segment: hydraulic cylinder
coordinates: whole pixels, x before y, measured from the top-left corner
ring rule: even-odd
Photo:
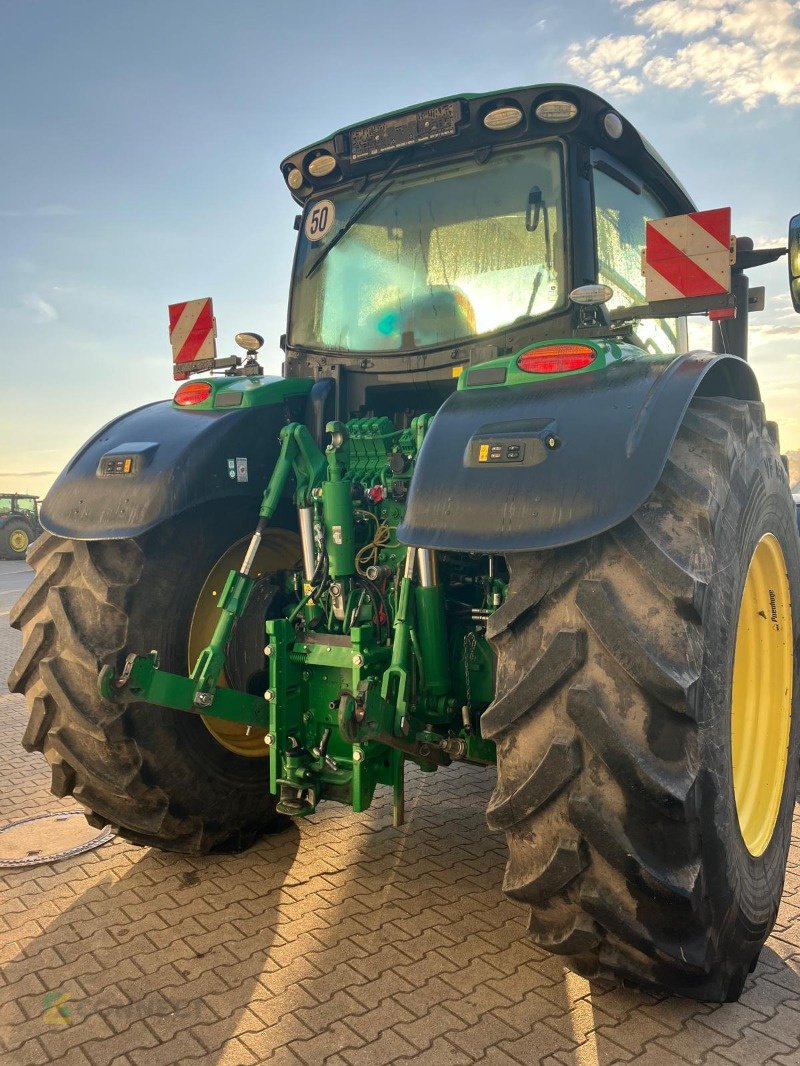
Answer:
[[[444,592],[438,581],[437,563],[435,552],[421,548],[418,552],[420,583],[415,590],[416,614],[416,632],[420,648],[426,692],[432,696],[443,696],[449,694],[451,685]]]

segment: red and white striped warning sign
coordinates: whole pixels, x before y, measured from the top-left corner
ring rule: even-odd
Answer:
[[[185,380],[192,369],[197,369],[190,365],[200,361],[213,360],[216,356],[216,329],[211,298],[203,298],[169,305],[169,322],[170,340],[173,352],[173,375],[175,380]]]
[[[730,207],[648,221],[646,225],[646,244],[643,261],[647,302],[716,295],[730,291],[731,244],[730,221]]]

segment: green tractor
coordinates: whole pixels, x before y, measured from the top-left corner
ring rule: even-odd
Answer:
[[[1,493],[0,498],[0,559],[13,560],[25,560],[29,545],[43,532],[39,520],[38,497],[29,494],[9,493]]]
[[[134,843],[192,853],[245,848],[266,831],[332,800],[364,812],[381,786],[392,790],[395,826],[402,823],[405,765],[436,772],[461,762],[498,767],[487,823],[508,838],[504,892],[529,907],[531,937],[579,971],[713,1001],[736,999],[776,919],[788,853],[799,756],[800,545],[795,510],[774,422],[767,422],[747,355],[747,314],[763,297],[744,273],[787,252],[731,239],[721,212],[702,213],[654,150],[610,104],[582,88],[551,84],[438,101],[355,125],[286,158],[281,172],[300,211],[282,378],[265,376],[257,362],[261,337],[239,334],[248,358],[178,360],[175,398],[148,405],[112,421],[77,454],[42,504],[43,535],[28,558],[38,574],[11,614],[25,641],[9,683],[31,707],[24,747],[45,753],[57,796],[74,795],[94,825],[111,821]],[[713,316],[713,351],[688,351],[686,315]],[[791,229],[793,294],[800,306],[800,241]],[[175,321],[185,352],[192,324]]]

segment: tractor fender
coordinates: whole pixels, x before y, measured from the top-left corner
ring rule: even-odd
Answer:
[[[696,351],[679,357],[649,357],[616,363],[600,370],[502,386],[458,388],[436,413],[422,445],[411,482],[404,520],[396,533],[401,543],[443,550],[507,553],[560,547],[602,533],[628,518],[654,491],[689,403],[697,395],[759,400],[759,387],[750,366],[739,357]]]
[[[127,413],[107,424],[78,451],[53,485],[41,505],[40,518],[43,528],[59,536],[85,540],[133,538],[191,507],[214,500],[224,501],[253,500],[254,517],[279,453],[279,431],[291,419],[278,389],[276,403],[237,409],[202,410],[175,407],[170,400],[153,403]]]

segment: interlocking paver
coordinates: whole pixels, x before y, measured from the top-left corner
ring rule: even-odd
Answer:
[[[738,1065],[768,1059],[777,1055],[785,1055],[791,1052],[798,1054],[797,1048],[755,1031],[748,1031],[741,1038],[727,1047],[718,1049],[721,1056],[729,1059]]]
[[[448,1041],[470,1055],[475,1060],[484,1060],[488,1049],[509,1038],[509,1025],[488,1011],[480,1019],[478,1023],[469,1025],[457,1031],[446,1031]]]
[[[793,1048],[800,1048],[800,1005],[800,999],[793,1002],[784,1002],[778,1005],[771,1017],[753,1023],[752,1030],[771,1036]]]
[[[667,1026],[640,1012],[633,1011],[629,1016],[624,1025],[617,1024],[612,1026],[602,1027],[598,1030],[601,1035],[606,1035],[632,1052],[638,1054],[644,1051],[647,1045],[659,1037],[668,1038],[674,1034]]]
[[[691,1063],[702,1063],[707,1053],[713,1050],[722,1055],[724,1049],[732,1047],[734,1042],[729,1036],[717,1030],[709,1028],[705,1025],[706,1017],[698,1019],[689,1018],[679,1032],[672,1033],[668,1036],[659,1036],[654,1040],[654,1045],[682,1058]]]
[[[386,1066],[390,1063],[394,1063],[398,1058],[417,1054],[417,1048],[392,1030],[383,1033],[377,1040],[358,1049],[348,1049],[343,1052],[343,1058],[352,1066]]]
[[[20,1048],[14,1049],[4,1048],[4,1062],[8,1062],[10,1066],[37,1066],[49,1063],[53,1061],[52,1057],[39,1040],[33,1039]]]
[[[597,1030],[604,1026],[613,1025],[613,1019],[590,1001],[586,999],[578,999],[570,1004],[567,1010],[551,1013],[547,1018],[547,1024],[561,1033],[569,1039],[579,1044],[583,1043]]]
[[[312,1038],[302,1041],[295,1041],[292,1048],[295,1054],[308,1066],[316,1066],[339,1052],[345,1053],[349,1049],[357,1049],[363,1046],[363,1042],[360,1037],[355,1034],[352,1029],[341,1021],[337,1021]]]
[[[609,1038],[594,1032],[589,1035],[585,1041],[569,1052],[562,1051],[555,1053],[554,1058],[559,1066],[597,1066],[601,1064],[620,1063],[626,1062],[633,1058],[632,1053],[616,1044]]]
[[[561,1050],[573,1050],[576,1046],[576,1042],[568,1039],[562,1034],[553,1029],[545,1022],[538,1022],[531,1026],[529,1031],[522,1036],[501,1042],[498,1046],[519,1062],[524,1064],[540,1062],[549,1055]]]
[[[402,1058],[396,1061],[407,1066],[468,1066],[476,1060],[476,1058],[457,1047],[447,1039],[439,1036],[428,1049],[410,1058]],[[486,1056],[482,1054],[479,1059],[483,1065],[487,1062]],[[507,1059],[507,1064],[514,1061]]]
[[[739,1004],[712,1005],[643,993],[579,978],[524,937],[525,909],[500,895],[504,858],[502,838],[485,830],[484,814],[492,773],[464,766],[434,776],[408,771],[407,826],[392,829],[388,791],[380,791],[374,808],[362,817],[332,805],[240,855],[197,857],[164,854],[117,841],[96,852],[48,866],[5,872],[0,881],[0,1026],[3,1065],[116,1066],[263,1066],[380,1066],[394,1062],[406,1066],[605,1066],[634,1062],[641,1066],[767,1066],[798,1066],[800,1058],[800,817],[795,820],[795,839],[779,921]],[[43,760],[18,747],[26,718],[23,701],[3,688],[0,684],[0,820],[75,806],[49,795],[49,771]],[[45,1021],[45,995],[68,992],[72,1024],[54,1025]],[[0,662],[10,666],[19,640],[0,620]]]
[[[371,1043],[378,1039],[380,1035],[396,1024],[416,1020],[414,1015],[405,1008],[401,1006],[391,997],[387,997],[374,1007],[359,1014],[349,1014],[347,1018],[348,1026],[361,1037],[363,1042]]]

